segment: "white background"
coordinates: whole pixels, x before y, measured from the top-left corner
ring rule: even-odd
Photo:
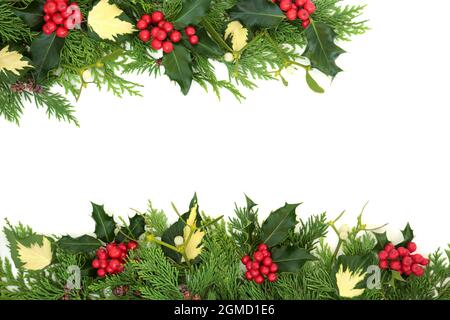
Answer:
[[[244,192],[260,205],[262,216],[288,202],[304,202],[298,212],[303,217],[326,210],[331,218],[347,209],[346,222],[352,222],[366,201],[370,201],[364,220],[371,225],[390,223],[388,229],[395,237],[409,220],[416,232],[419,249],[426,253],[449,242],[448,230],[450,225],[449,80],[450,70],[448,24],[449,1],[413,0],[371,1],[366,12],[372,31],[342,45],[347,52],[338,61],[345,71],[339,75],[323,95],[312,94],[306,87],[301,69],[291,78],[287,89],[277,82],[260,83],[260,88],[248,93],[248,99],[241,105],[228,95],[220,102],[211,94],[206,94],[196,85],[188,97],[182,96],[177,87],[164,78],[156,79],[136,78],[145,85],[144,98],[119,99],[90,87],[76,106],[81,128],[47,119],[43,111],[29,105],[19,127],[0,119],[0,217],[32,225],[38,232],[79,235],[93,231],[90,202],[104,203],[110,213],[128,215],[133,207],[144,211],[148,199],[171,214],[170,201],[174,201],[180,209],[185,210],[194,192],[198,192],[201,208],[211,215],[232,214],[235,201],[244,204]],[[0,254],[6,254],[5,239],[1,238]]]

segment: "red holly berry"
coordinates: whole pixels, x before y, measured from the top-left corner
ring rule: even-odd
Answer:
[[[247,271],[250,271],[252,268],[252,261],[248,261],[250,262],[247,262],[245,266],[246,266]]]
[[[258,251],[254,253],[254,257],[255,261],[261,262],[264,258],[263,254],[259,251]]]
[[[414,242],[410,242],[407,244],[407,248],[411,253],[416,251],[417,250],[417,246]]]
[[[159,22],[158,22],[157,26],[161,29],[163,29],[163,27],[166,21],[162,20]]]
[[[309,18],[310,15],[307,10],[303,9],[302,9],[300,10],[299,10],[297,15],[299,19],[304,20],[310,19]]]
[[[156,32],[155,39],[162,41],[166,39],[167,38],[167,34],[164,30],[160,29]]]
[[[263,252],[263,251],[267,251],[268,250],[268,246],[266,244],[262,243],[263,244],[259,244],[257,248],[259,252],[260,251]]]
[[[62,1],[58,1],[56,4],[57,10],[60,12],[62,12],[67,10],[67,5],[66,3]]]
[[[314,3],[310,1],[307,1],[304,6],[304,8],[309,14],[313,14],[316,10],[316,7]]]
[[[164,20],[164,14],[160,11],[156,11],[152,13],[151,19],[153,22],[154,23],[158,23],[163,20]]]
[[[120,243],[118,246],[118,248],[119,250],[124,251],[126,252],[127,250],[127,245],[123,243]]]
[[[189,40],[190,44],[195,45],[199,43],[199,39],[197,35],[193,35],[189,37]]]
[[[380,260],[386,260],[388,257],[388,253],[385,251],[383,250],[379,252],[378,255],[378,256]]]
[[[105,268],[108,266],[108,263],[106,259],[101,259],[100,258],[99,263],[100,268],[104,269]]]
[[[156,38],[157,33],[161,30],[159,29],[161,28],[155,27],[151,29],[151,34],[153,38]]]
[[[384,250],[388,253],[393,249],[395,249],[395,246],[391,243],[389,243],[385,245]]]
[[[107,259],[108,255],[105,249],[103,248],[99,248],[96,253],[97,257],[101,260],[103,260]]]
[[[399,247],[397,250],[399,254],[401,257],[405,257],[409,255],[410,254],[409,250],[403,247]]]
[[[64,21],[64,19],[60,13],[55,13],[52,17],[52,21],[57,24],[62,24]]]
[[[267,275],[271,272],[270,271],[269,267],[265,266],[261,266],[260,268],[260,272],[264,275]]]
[[[172,23],[168,22],[164,22],[163,26],[162,24],[162,29],[168,33],[172,32],[174,29],[174,27]]]
[[[306,0],[296,0],[295,2],[296,6],[301,7],[308,1]]]
[[[413,259],[409,256],[405,257],[402,260],[402,264],[408,266],[409,266],[413,263]]]
[[[252,269],[258,270],[259,268],[259,263],[257,262],[252,262]]]
[[[263,276],[259,275],[255,277],[254,280],[257,284],[261,284],[265,281],[264,280]]]
[[[246,279],[250,281],[251,280],[253,279],[253,275],[252,277],[251,272],[247,271],[245,274]]]
[[[108,255],[112,258],[119,258],[121,257],[121,253],[122,253],[120,249],[118,247],[114,247],[112,248],[108,251]]]
[[[142,20],[146,22],[148,24],[152,23],[151,16],[148,14],[144,14],[143,16],[142,14],[141,20]]]
[[[152,48],[155,50],[160,50],[162,47],[162,43],[161,41],[157,39],[153,39],[151,43]]]
[[[421,265],[425,266],[429,264],[429,259],[425,258],[424,257],[420,263]]]
[[[402,265],[402,271],[406,274],[411,271],[411,266],[407,265]]]
[[[389,264],[387,260],[381,260],[380,259],[379,264],[380,269],[387,269],[389,268]]]
[[[304,29],[308,28],[309,24],[310,26],[311,21],[309,19],[307,20],[302,21],[302,26]]]
[[[109,263],[109,266],[115,270],[117,270],[120,266],[121,264],[119,260],[115,259],[111,259]]]
[[[267,257],[263,259],[263,265],[269,267],[271,266],[273,261],[272,260],[270,257]]]
[[[423,256],[419,254],[413,254],[415,255],[411,255],[411,257],[414,263],[419,263],[423,260]]]
[[[394,260],[398,258],[399,257],[399,253],[396,249],[392,249],[390,252],[389,250],[388,257],[390,260]]]
[[[393,261],[390,263],[390,267],[392,270],[399,271],[400,271],[402,266],[401,267],[401,263],[398,261]]]
[[[138,247],[138,243],[135,241],[130,241],[129,243],[128,241],[127,248],[129,250],[136,250]]]
[[[136,25],[136,27],[140,30],[148,29],[147,28],[149,24],[146,21],[141,19],[141,20],[138,21]]]
[[[411,267],[411,270],[413,274],[420,277],[421,276],[424,274],[424,269],[417,264],[413,264]]]
[[[260,271],[257,269],[253,269],[251,270],[250,271],[250,272],[253,278],[254,276],[254,278],[257,277],[259,274],[260,276]]]
[[[57,7],[55,2],[47,2],[44,6],[44,12],[51,15],[55,13],[57,11]]]
[[[287,11],[291,9],[292,7],[292,1],[290,0],[281,0],[279,6],[282,11]]]
[[[267,277],[268,281],[271,282],[275,282],[277,279],[277,275],[274,273],[270,273]]]
[[[181,32],[180,32],[176,30],[172,32],[171,32],[169,37],[172,42],[177,43],[181,41],[182,37],[182,36]]]
[[[276,273],[278,270],[278,265],[276,263],[272,263],[272,264],[269,268],[271,273]]]
[[[168,41],[164,41],[166,42],[163,42],[162,46],[163,52],[167,54],[172,52],[174,50],[174,46],[173,46],[172,42]]]
[[[287,19],[292,21],[296,19],[297,17],[297,10],[296,8],[293,8],[289,9],[286,13],[286,15]]]
[[[105,269],[98,269],[97,271],[97,275],[100,277],[104,277],[106,276],[106,272]]]
[[[47,14],[45,15],[44,16],[44,21],[47,22],[53,18],[49,15]]]
[[[184,29],[186,35],[190,37],[191,36],[195,35],[196,34],[196,30],[193,26],[189,26]]]
[[[117,270],[115,269],[109,265],[105,268],[106,273],[111,274],[115,272]]]
[[[94,259],[92,262],[92,266],[94,269],[98,269],[100,266],[100,261],[98,259]]]

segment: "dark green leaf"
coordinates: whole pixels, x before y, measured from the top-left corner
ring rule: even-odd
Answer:
[[[208,57],[218,57],[223,55],[223,51],[218,45],[215,41],[213,41],[204,28],[199,28],[196,33],[200,40],[197,45],[191,45],[187,39],[183,39],[183,44],[189,49],[201,56]]]
[[[34,72],[38,80],[45,78],[50,70],[58,67],[60,60],[60,54],[64,44],[64,39],[56,37],[56,34],[46,35],[42,33],[31,43],[31,49],[32,61],[35,68]]]
[[[239,20],[247,27],[274,27],[278,25],[285,17],[279,6],[267,0],[239,0],[235,7],[234,7],[230,13],[230,18],[233,20]]]
[[[85,235],[75,238],[69,236],[65,236],[60,239],[57,243],[60,248],[72,254],[81,253],[86,253],[91,252],[97,249],[103,245],[101,241],[91,236],[87,235]]]
[[[128,226],[124,227],[122,227],[117,235],[115,240],[119,242],[122,242],[131,239],[137,240],[145,231],[145,220],[143,216],[138,214],[137,214],[132,218],[131,218]]]
[[[341,265],[343,265],[342,266],[344,270],[348,269],[354,272],[359,271],[357,270],[364,271],[371,265],[376,265],[377,263],[377,258],[375,254],[371,253],[370,253],[363,256],[348,256],[342,255],[338,257],[337,262],[337,266],[335,271],[337,271]]]
[[[278,264],[279,271],[284,272],[297,272],[307,261],[311,261],[316,260],[316,257],[312,255],[306,250],[302,248],[291,246],[284,246],[282,247],[276,247],[272,249],[272,258],[274,262]]]
[[[22,9],[14,9],[14,12],[18,17],[22,18],[25,23],[33,30],[39,30],[44,22],[43,16],[45,14],[43,10],[44,5],[45,1],[41,0],[37,0],[30,3],[26,8]]]
[[[306,29],[305,33],[307,40],[307,46],[303,55],[311,60],[311,66],[334,78],[338,73],[342,71],[336,64],[336,60],[341,54],[345,52],[342,48],[338,47],[335,43],[336,33],[331,27],[323,23],[312,21],[310,26]]]
[[[317,93],[324,93],[325,91],[316,81],[311,75],[309,71],[306,71],[306,81],[308,85],[311,90]]]
[[[245,195],[247,206],[247,211],[253,210],[252,209],[256,206],[258,205],[251,199],[246,195]]]
[[[401,231],[403,236],[403,241],[396,246],[405,246],[414,239],[414,233],[409,223],[408,223],[405,228]]]
[[[383,250],[384,248],[390,241],[388,240],[386,232],[382,233],[378,233],[374,232],[373,233],[376,238],[377,242],[377,244],[374,249],[377,251]]]
[[[279,244],[285,240],[288,236],[289,232],[293,231],[295,227],[296,223],[296,215],[295,211],[299,204],[287,204],[286,202],[285,206],[271,213],[267,219],[264,222],[262,226],[262,242],[266,244],[271,247],[275,246]]]
[[[180,45],[175,45],[174,49],[171,53],[164,56],[162,64],[165,68],[165,74],[172,80],[177,82],[180,86],[183,94],[185,95],[189,92],[192,82],[193,78],[192,65],[192,59],[190,53],[184,46]]]
[[[182,9],[175,20],[174,24],[178,29],[183,28],[189,25],[198,25],[205,16],[211,5],[211,0],[183,0]]]
[[[115,232],[116,225],[112,216],[107,215],[104,210],[104,206],[102,206],[92,203],[93,209],[92,216],[96,223],[95,229],[95,233],[98,239],[108,243],[114,241],[115,235],[114,230]]]

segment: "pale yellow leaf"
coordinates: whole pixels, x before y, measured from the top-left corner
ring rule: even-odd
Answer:
[[[228,24],[228,25],[225,31],[225,35],[224,36],[225,40],[229,38],[231,35],[231,41],[233,50],[235,51],[239,51],[243,49],[247,44],[248,36],[248,30],[238,21],[233,21]]]
[[[113,4],[111,4],[106,0],[100,0],[93,8],[90,12],[88,18],[88,24],[90,27],[100,38],[108,40],[115,40],[115,37],[122,35],[129,34],[135,31],[134,26],[129,22],[120,20],[119,17],[123,12],[120,8]]]
[[[347,268],[344,272],[342,265],[336,275],[336,279],[340,297],[351,298],[356,297],[361,295],[364,291],[364,289],[355,289],[356,285],[363,280],[365,276],[362,272],[352,272]]]
[[[37,243],[32,244],[29,248],[18,242],[17,248],[18,252],[18,256],[20,260],[23,264],[23,268],[29,270],[40,270],[46,267],[51,264],[52,258],[52,253],[51,244],[49,240],[45,236],[43,239],[42,246]]]
[[[186,243],[184,245],[184,251],[185,255],[188,260],[193,260],[202,252],[202,247],[201,243],[203,238],[205,234],[203,231],[197,230],[196,224],[197,220],[197,214],[198,206],[196,205],[191,208],[189,217],[184,228],[184,233],[183,237]]]
[[[28,61],[23,59],[23,55],[16,51],[10,51],[8,46],[0,50],[0,71],[9,71],[16,75],[20,75],[19,71],[31,66]]]

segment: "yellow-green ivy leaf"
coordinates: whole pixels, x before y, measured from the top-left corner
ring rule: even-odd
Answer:
[[[186,221],[186,225],[184,228],[184,232],[183,237],[185,242],[184,247],[184,251],[185,257],[189,260],[194,260],[197,256],[201,254],[202,248],[201,242],[205,234],[204,232],[197,229],[197,217],[198,205],[194,205],[191,209],[188,220]]]
[[[52,250],[50,242],[45,236],[42,241],[42,246],[35,242],[28,247],[20,243],[17,244],[18,257],[23,264],[23,268],[27,270],[40,270],[50,265],[52,258]]]
[[[20,71],[21,71],[28,67],[31,67],[30,62],[25,59],[23,55],[16,51],[8,49],[10,48],[7,46],[0,51],[0,72],[4,72],[9,71],[16,75],[20,75]]]
[[[107,40],[115,40],[115,38],[121,35],[129,34],[135,31],[134,26],[129,22],[121,20],[120,16],[124,14],[124,13],[120,8],[113,4],[111,4],[106,0],[100,0],[93,8],[90,12],[88,18],[88,24],[93,31],[101,38]]]
[[[233,21],[228,24],[228,25],[225,31],[224,37],[226,41],[231,35],[231,41],[233,50],[235,51],[239,51],[243,49],[247,44],[248,38],[248,29],[247,29],[238,21]]]
[[[351,298],[360,296],[364,291],[364,289],[356,289],[357,284],[361,282],[364,279],[365,275],[360,271],[353,272],[349,269],[344,270],[343,266],[341,265],[339,270],[336,274],[336,280],[339,293],[340,297]]]

